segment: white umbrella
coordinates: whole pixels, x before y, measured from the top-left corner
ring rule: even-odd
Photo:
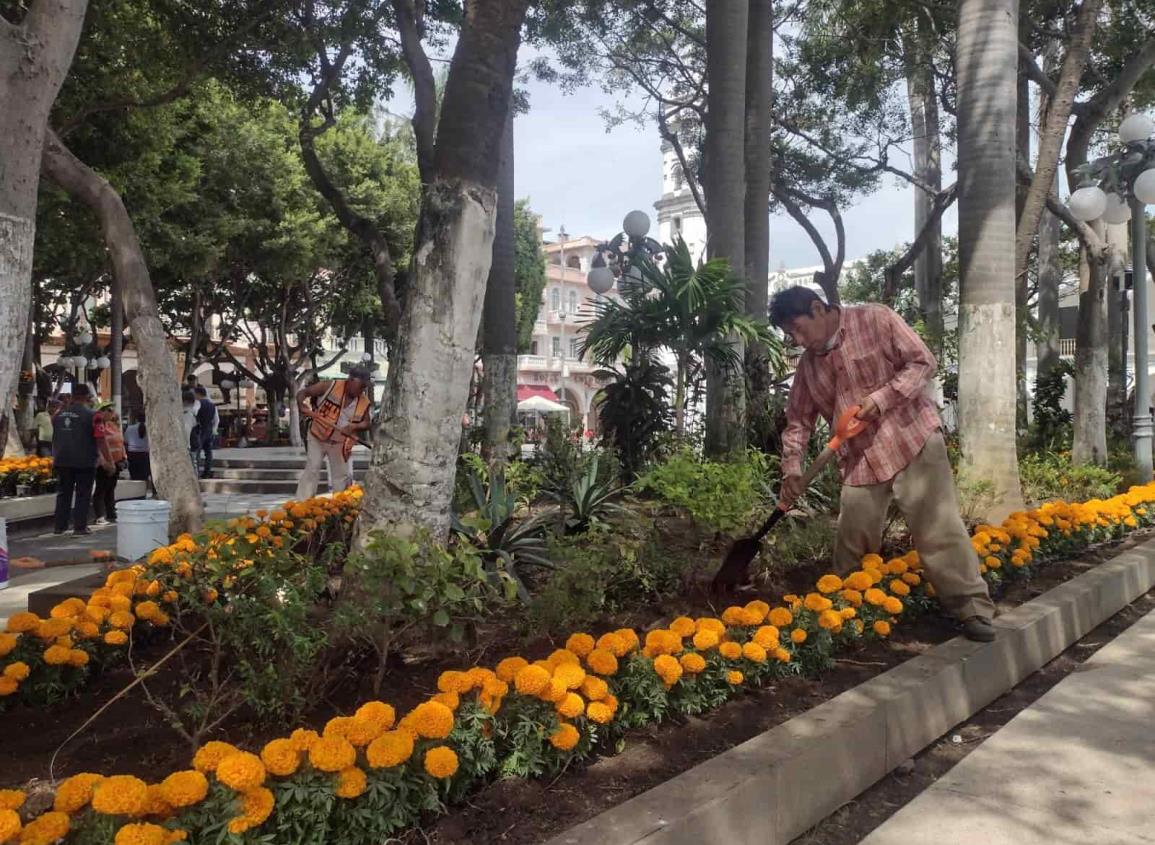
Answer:
[[[567,405],[552,401],[540,395],[536,395],[528,398],[517,405],[517,411],[522,412],[555,413],[568,413],[570,409]]]

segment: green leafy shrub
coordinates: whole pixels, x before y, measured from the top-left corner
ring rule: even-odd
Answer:
[[[1111,469],[1088,464],[1080,465],[1072,463],[1068,453],[1029,454],[1020,460],[1020,475],[1024,496],[1029,502],[1040,502],[1052,499],[1075,501],[1109,498],[1118,492],[1122,483],[1122,476]]]
[[[771,459],[759,452],[751,451],[741,460],[718,462],[705,459],[688,449],[682,449],[649,470],[637,480],[637,490],[650,494],[660,501],[683,509],[702,527],[715,532],[730,534],[741,532],[749,526],[756,511],[761,512],[767,505],[769,480],[771,476]]]

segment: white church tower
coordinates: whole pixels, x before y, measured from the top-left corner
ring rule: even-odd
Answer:
[[[663,169],[663,195],[654,205],[657,213],[658,228],[657,239],[664,244],[671,244],[678,234],[685,240],[695,260],[705,259],[707,233],[705,220],[694,199],[675,151],[668,142],[662,142]]]

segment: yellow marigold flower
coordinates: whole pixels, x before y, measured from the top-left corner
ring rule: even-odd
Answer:
[[[564,683],[556,678],[552,678],[549,682],[538,696],[541,700],[556,704],[564,698],[567,692]]]
[[[850,574],[844,582],[844,587],[861,592],[870,588],[873,584],[872,578],[867,572],[859,570]]]
[[[613,633],[624,643],[627,654],[638,649],[640,645],[639,637],[633,629],[627,628],[618,628]]]
[[[794,644],[803,644],[807,639],[807,632],[801,628],[796,628],[791,631],[791,639]]]
[[[700,651],[706,651],[712,648],[717,647],[720,641],[720,636],[718,632],[711,629],[703,629],[696,632],[692,641],[695,648]]]
[[[241,802],[242,814],[229,821],[228,830],[232,833],[239,834],[263,824],[271,814],[275,804],[273,793],[264,786],[241,794]]]
[[[737,606],[732,606],[725,609],[721,617],[723,622],[728,626],[741,626],[745,624],[746,613],[745,608]]]
[[[878,554],[867,554],[862,559],[861,564],[863,569],[876,568],[883,566],[883,560]]]
[[[775,607],[769,612],[768,617],[770,624],[781,629],[792,624],[793,620],[793,616],[791,612],[785,608],[781,607]]]
[[[12,809],[6,808],[0,808],[0,843],[14,842],[17,835],[21,832],[22,824],[19,814]]]
[[[360,768],[354,766],[343,770],[338,775],[335,793],[338,797],[346,799],[355,799],[364,793],[367,787],[367,780],[366,773]]]
[[[695,622],[695,629],[697,633],[703,630],[712,630],[721,637],[726,631],[726,626],[721,620],[713,617],[699,617]]]
[[[44,662],[50,665],[65,665],[69,663],[71,655],[70,649],[59,645],[52,645],[46,649],[43,655]]]
[[[851,588],[847,588],[840,591],[840,597],[849,604],[855,607],[860,607],[863,602],[863,594],[859,591]]]
[[[449,692],[444,692],[433,695],[430,700],[443,704],[451,710],[456,711],[460,706],[460,697],[457,693]]]
[[[78,636],[84,639],[92,639],[97,638],[100,634],[100,629],[98,624],[85,619],[76,623],[75,632]]]
[[[586,678],[587,674],[583,668],[578,664],[565,663],[557,667],[554,672],[553,677],[564,685],[567,690],[571,690],[579,688]]]
[[[136,618],[131,612],[125,611],[113,611],[109,617],[109,624],[116,628],[123,629],[131,628],[135,624]]]
[[[618,699],[611,694],[606,696],[602,703],[609,707],[612,713],[616,714],[618,707]]]
[[[690,652],[682,655],[679,661],[683,670],[688,674],[695,675],[703,671],[706,667],[706,660],[699,654]]]
[[[454,721],[454,713],[450,708],[438,702],[428,701],[417,706],[412,713],[414,727],[420,737],[431,739],[442,739],[448,736],[453,729]]]
[[[875,634],[881,637],[889,636],[891,629],[889,622],[882,620],[878,620],[873,623],[872,628]]]
[[[162,601],[166,603],[172,603],[176,601],[178,597],[177,591],[170,590],[163,593],[162,597]]]
[[[396,721],[396,713],[394,708],[385,702],[377,701],[371,701],[363,704],[355,712],[355,718],[363,722],[371,723],[378,729],[379,733],[391,729]]]
[[[371,742],[366,751],[366,755],[369,765],[374,768],[386,768],[399,765],[409,760],[413,753],[415,741],[413,735],[406,731],[400,730],[391,730]]]
[[[655,658],[653,665],[655,671],[666,685],[667,687],[671,686],[681,678],[683,669],[678,659],[672,655],[664,654]]]
[[[450,692],[460,694],[468,692],[472,686],[466,673],[459,671],[449,670],[451,671],[442,672],[438,679],[437,687],[440,692],[446,693]]]
[[[514,680],[515,689],[522,695],[534,696],[540,694],[544,690],[551,680],[551,674],[545,669],[535,665],[527,665],[517,671]],[[590,655],[596,654],[596,650]]]
[[[193,806],[204,800],[208,793],[209,785],[208,780],[202,772],[194,770],[185,770],[171,774],[161,782],[160,787],[162,796],[169,805],[177,809]]]
[[[0,789],[0,809],[11,810],[19,810],[23,805],[26,798],[24,791],[17,789]]]
[[[597,641],[595,650],[591,654],[601,651],[609,652],[613,657],[621,657],[626,655],[630,650],[630,645],[624,638],[620,637],[615,633],[608,633],[601,636]]]
[[[614,653],[599,647],[592,651],[586,658],[587,666],[594,672],[600,675],[611,676],[615,674],[618,670],[618,660]]]
[[[922,582],[921,576],[914,572],[907,572],[902,575],[902,578],[905,583],[911,586],[918,586]]]
[[[506,658],[499,662],[496,668],[496,674],[498,678],[507,683],[512,683],[519,671],[529,665],[523,657],[517,656]]]
[[[335,773],[354,765],[356,758],[356,750],[348,740],[340,736],[322,736],[308,751],[310,764],[319,771]]]
[[[886,565],[886,573],[893,575],[903,575],[909,568],[907,561],[903,558],[899,557],[888,561]]]
[[[892,615],[897,615],[903,611],[903,603],[896,597],[892,596],[886,598],[882,606],[886,612]]]
[[[894,579],[889,582],[889,590],[897,596],[906,596],[910,594],[910,586],[905,581],[898,579]]]
[[[804,605],[808,610],[818,613],[829,609],[833,606],[831,600],[817,593],[809,593],[805,598]]]
[[[14,650],[18,643],[19,639],[15,634],[5,633],[0,633],[0,657],[6,656]]]
[[[817,583],[817,588],[820,593],[825,594],[829,594],[834,593],[841,589],[843,585],[842,579],[838,576],[833,574],[828,574],[821,577]]]
[[[485,679],[481,686],[482,693],[489,696],[504,697],[509,691],[509,684],[495,677]]]
[[[589,719],[597,724],[607,724],[613,719],[614,711],[607,705],[603,702],[591,702],[587,708],[586,714]]]
[[[150,600],[139,602],[135,608],[135,613],[138,618],[149,621],[162,612],[159,606],[156,602]]]
[[[51,618],[41,621],[35,630],[35,635],[44,640],[53,640],[66,635],[73,629],[73,621],[69,618]]]
[[[80,649],[70,649],[68,663],[72,666],[78,668],[85,666],[89,661],[89,657],[88,653]]]
[[[557,649],[551,653],[546,662],[552,670],[564,664],[580,664],[580,658],[574,653],[566,649]]]
[[[148,786],[143,780],[129,775],[116,775],[103,779],[95,785],[92,796],[91,805],[95,812],[106,815],[119,815],[136,816],[143,815],[149,804]]]
[[[27,663],[20,661],[16,661],[4,667],[3,674],[4,677],[12,679],[17,682],[21,682],[27,679],[30,674],[30,668]]]
[[[761,600],[754,600],[746,604],[745,609],[749,615],[750,625],[759,625],[763,623],[770,609],[770,605]]]
[[[494,671],[487,668],[474,666],[465,673],[470,685],[470,689],[482,689],[486,683],[497,682],[497,677]]]
[[[767,657],[767,652],[764,647],[755,642],[751,641],[746,643],[742,646],[742,656],[746,659],[758,664],[766,663]]]
[[[227,756],[239,753],[239,749],[229,743],[218,741],[210,741],[200,748],[196,753],[193,760],[193,768],[201,772],[214,772],[221,761]]]
[[[258,756],[249,752],[242,751],[225,757],[220,761],[215,772],[218,780],[225,785],[240,792],[244,792],[263,785],[267,773],[264,765]]]
[[[840,612],[833,609],[829,609],[821,612],[818,618],[818,623],[821,628],[828,630],[837,630],[841,628],[843,620]]]
[[[566,649],[581,658],[586,656],[597,646],[594,639],[589,633],[574,633],[566,641]]]
[[[647,633],[645,642],[644,655],[652,657],[661,654],[679,654],[683,649],[681,637],[672,631],[665,629],[657,629]]]
[[[741,645],[735,642],[729,641],[720,644],[718,650],[721,655],[727,659],[733,660],[741,657],[742,651]]]
[[[10,677],[0,676],[0,697],[5,697],[14,694],[19,688],[19,682]]]
[[[25,825],[20,834],[20,845],[52,845],[65,837],[70,829],[70,818],[68,814],[56,810],[42,814]]]
[[[36,630],[39,625],[41,620],[36,614],[26,611],[22,611],[14,614],[8,619],[5,630],[10,633],[28,633]]]
[[[56,619],[65,619],[77,616],[85,611],[85,602],[78,598],[72,597],[56,605],[51,609],[50,614],[51,618]]]
[[[840,611],[841,618],[844,620],[854,619],[857,615],[856,609],[852,607],[844,608]]]
[[[131,599],[125,596],[119,595],[112,595],[108,601],[108,608],[110,613],[120,611],[126,612],[131,611],[132,605]]]
[[[55,810],[65,813],[77,813],[91,802],[95,787],[104,779],[103,775],[92,773],[81,773],[65,779],[56,789],[53,806]]]
[[[886,600],[888,598],[882,590],[875,588],[871,588],[864,592],[864,600],[869,604],[875,606],[881,606]]]
[[[741,685],[744,681],[744,676],[742,672],[735,670],[731,670],[727,672],[727,682],[732,685]]]
[[[773,652],[775,659],[782,663],[786,663],[790,662],[791,658],[790,652],[784,648],[778,647]]]
[[[752,640],[764,648],[769,649],[776,647],[779,643],[780,637],[779,629],[772,625],[766,625],[757,629]]]
[[[573,692],[567,692],[562,701],[558,702],[555,708],[558,714],[569,719],[574,719],[579,717],[584,714],[586,705],[581,696]]]
[[[571,724],[567,723],[563,723],[550,735],[549,740],[552,746],[560,751],[567,752],[573,749],[578,743],[580,739],[580,732]]]
[[[587,675],[580,688],[581,693],[588,701],[599,701],[609,694],[609,687],[606,681],[598,677],[591,675]]]
[[[260,758],[266,769],[272,775],[284,777],[294,774],[300,766],[300,752],[295,743],[290,739],[280,738],[268,742],[261,751]]]
[[[692,637],[696,630],[696,625],[693,619],[685,616],[680,616],[671,622],[669,628],[682,638]]]
[[[457,772],[459,765],[457,754],[450,748],[446,746],[436,746],[426,751],[424,758],[424,767],[426,772],[434,778],[443,779],[451,777]]]
[[[115,646],[124,646],[128,641],[128,636],[123,630],[114,630],[106,633],[103,638],[104,642],[108,645]]]
[[[114,845],[169,845],[173,842],[180,840],[173,837],[174,832],[162,826],[151,823],[131,823],[122,826],[117,832],[114,839]]]

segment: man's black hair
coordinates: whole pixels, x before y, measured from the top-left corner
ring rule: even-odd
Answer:
[[[207,397],[208,393],[206,388],[198,385],[193,391],[196,396],[203,397]]]
[[[90,397],[91,393],[89,386],[83,383],[77,383],[73,385],[72,394],[74,399],[86,399]]]
[[[194,401],[195,396],[194,391],[186,387],[181,390],[182,402],[186,403],[190,403]]]
[[[771,300],[769,308],[769,319],[770,323],[780,329],[785,329],[787,325],[797,318],[811,315],[813,302],[821,302],[825,308],[830,308],[815,291],[810,288],[802,286],[793,286],[775,294]]]
[[[367,368],[359,366],[353,366],[348,373],[348,378],[353,379],[357,379],[362,382],[363,385],[368,386],[371,382],[371,376],[369,371]]]

